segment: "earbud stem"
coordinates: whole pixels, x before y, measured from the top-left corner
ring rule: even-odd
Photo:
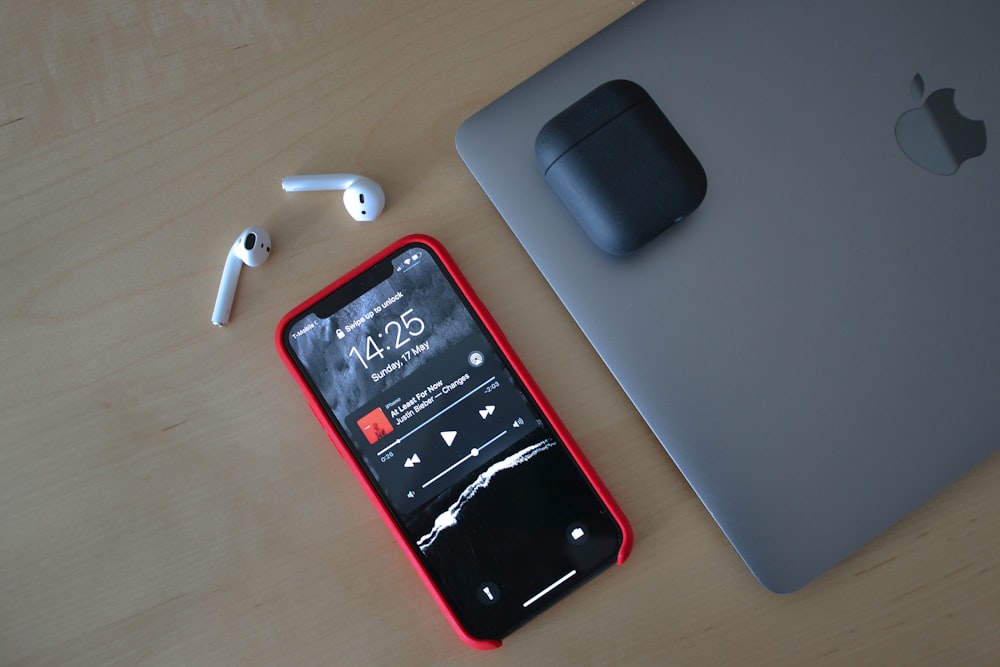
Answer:
[[[351,183],[358,179],[358,175],[348,174],[317,174],[315,175],[305,175],[287,176],[282,179],[282,187],[285,192],[312,191],[344,190],[350,187]]]
[[[232,250],[226,260],[212,317],[212,324],[221,327],[228,323],[243,262]]]

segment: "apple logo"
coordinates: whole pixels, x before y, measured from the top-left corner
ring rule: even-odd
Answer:
[[[941,88],[929,94],[923,104],[900,115],[895,126],[895,135],[897,143],[902,150],[914,163],[936,174],[950,175],[956,172],[964,161],[984,154],[987,144],[986,129],[984,121],[968,119],[957,110],[954,100],[955,89]],[[911,92],[918,101],[924,97],[924,79],[917,73],[911,83]]]

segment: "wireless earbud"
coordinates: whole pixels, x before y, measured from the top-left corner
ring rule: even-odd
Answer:
[[[357,221],[374,221],[382,211],[385,204],[385,195],[381,187],[373,180],[363,176],[348,174],[322,174],[320,175],[309,175],[289,176],[282,179],[282,187],[286,192],[344,190],[344,204],[351,216]]]
[[[227,257],[223,272],[212,318],[212,324],[220,327],[226,324],[229,319],[240,273],[243,265],[254,267],[260,266],[268,257],[271,249],[271,240],[266,230],[258,226],[251,226],[242,232],[238,239],[234,243]]]

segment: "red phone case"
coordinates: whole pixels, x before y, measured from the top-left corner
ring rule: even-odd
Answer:
[[[494,340],[514,371],[577,463],[620,527],[622,534],[622,541],[616,561],[622,565],[631,551],[633,539],[631,527],[622,511],[527,372],[489,312],[478,298],[448,253],[436,239],[425,235],[410,235],[397,241],[302,303],[283,317],[276,330],[275,341],[279,355],[304,394],[310,407],[338,451],[347,462],[396,540],[455,631],[466,644],[480,650],[494,649],[501,645],[501,641],[474,637],[467,632],[426,570],[416,551],[402,532],[376,489],[372,486],[362,468],[336,430],[284,346],[283,335],[290,322],[324,298],[375,264],[409,244],[421,243],[429,247],[438,257]]]

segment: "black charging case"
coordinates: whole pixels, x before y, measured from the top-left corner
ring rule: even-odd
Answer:
[[[603,84],[549,120],[538,133],[535,143],[536,160],[547,181],[594,243],[608,253],[620,255],[635,251],[672,224],[684,218],[696,209],[707,192],[707,177],[699,161],[661,110],[641,86],[629,80],[615,80]]]

